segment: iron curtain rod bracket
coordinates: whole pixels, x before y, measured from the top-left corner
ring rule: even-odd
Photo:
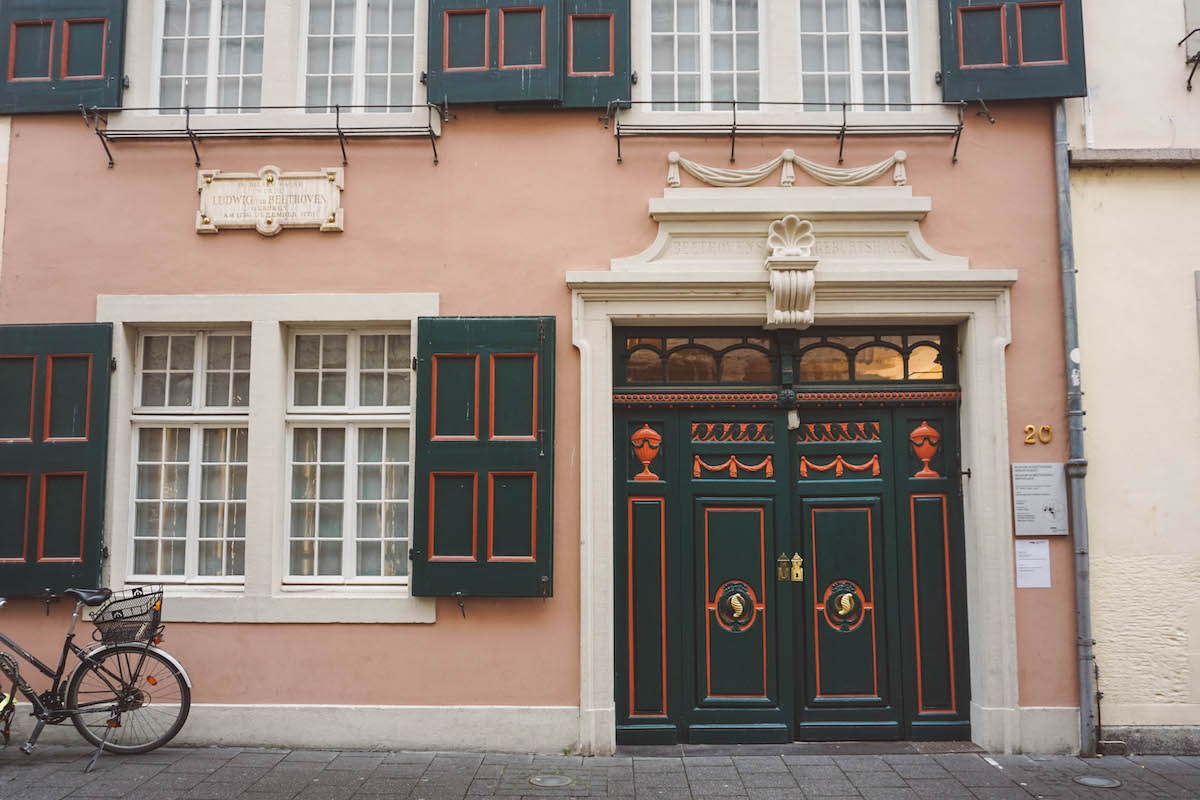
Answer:
[[[352,138],[395,139],[420,139],[429,142],[435,166],[440,161],[436,143],[441,133],[435,126],[435,113],[443,123],[453,117],[447,105],[424,103],[413,105],[252,106],[212,106],[199,109],[188,106],[162,107],[79,107],[86,127],[91,127],[101,142],[110,168],[116,165],[110,144],[119,140],[187,140],[192,148],[195,166],[201,167],[200,142],[209,140],[300,139],[337,138],[343,166],[348,166],[347,141]],[[217,124],[231,120],[224,112],[253,114],[270,111],[315,112],[327,115],[324,121],[314,116],[307,125],[267,124],[253,117],[238,120],[242,125]],[[385,115],[357,116],[371,110],[411,112],[401,124],[390,123]],[[111,128],[109,114],[124,112],[130,115],[120,127]],[[416,125],[411,121],[423,110],[427,118]],[[180,126],[179,113],[184,117]]]
[[[909,136],[920,135],[949,137],[953,143],[952,160],[955,164],[965,122],[966,101],[921,103],[905,102],[835,102],[704,100],[638,100],[619,99],[608,102],[604,115],[596,120],[607,129],[611,126],[616,143],[618,164],[623,163],[624,139],[631,137],[671,138],[689,136],[710,138],[729,137],[731,163],[735,163],[737,139],[747,136],[833,136],[838,142],[838,164],[844,163],[847,141],[854,137]],[[952,109],[954,116],[948,119],[949,113],[930,119],[930,115],[913,119],[912,115],[883,113],[857,121],[851,112],[909,112],[935,108]],[[673,111],[680,105],[693,112],[703,109],[730,109],[730,117],[699,112],[681,122],[678,115],[659,111],[665,104]],[[637,111],[630,122],[622,119],[621,109],[634,109],[639,106],[650,106],[644,111]],[[817,106],[818,113],[803,114],[804,106]],[[985,117],[995,122],[985,107]],[[839,104],[841,115],[835,117]]]

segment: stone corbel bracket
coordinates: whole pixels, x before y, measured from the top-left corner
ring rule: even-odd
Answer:
[[[791,214],[770,224],[767,242],[771,252],[764,261],[768,273],[769,285],[766,301],[766,321],[764,327],[769,329],[784,328],[803,330],[814,323],[814,270],[820,260],[811,253],[816,242],[812,223]]]

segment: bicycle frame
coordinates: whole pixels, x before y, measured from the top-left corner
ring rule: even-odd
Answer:
[[[53,681],[49,696],[56,699],[60,697],[68,656],[71,652],[83,663],[92,665],[96,672],[114,691],[127,685],[123,677],[114,673],[92,658],[86,649],[74,644],[75,632],[83,606],[83,602],[78,602],[66,635],[57,668],[53,669],[1,632],[0,643],[10,648],[14,653]],[[15,685],[34,707],[34,716],[43,721],[55,713],[74,712],[85,706],[66,708],[61,705],[47,706],[24,678],[15,675]],[[149,650],[150,644],[145,642],[145,650],[128,679],[130,683],[135,682],[140,673],[145,660],[145,652]],[[116,680],[114,686],[104,674]]]

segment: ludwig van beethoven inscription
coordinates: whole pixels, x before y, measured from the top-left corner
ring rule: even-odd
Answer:
[[[326,168],[311,172],[285,172],[268,164],[254,173],[223,173],[218,170],[202,170],[198,172],[199,209],[196,218],[196,230],[200,233],[216,233],[225,228],[253,228],[265,236],[273,236],[286,227],[317,228],[323,232],[342,231],[344,227],[344,212],[339,202],[344,185],[344,172],[342,168]]]

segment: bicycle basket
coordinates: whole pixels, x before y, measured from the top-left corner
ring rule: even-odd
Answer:
[[[159,634],[163,593],[161,586],[145,586],[114,594],[105,604],[92,614],[91,620],[95,627],[93,638],[106,644],[149,641]]]

